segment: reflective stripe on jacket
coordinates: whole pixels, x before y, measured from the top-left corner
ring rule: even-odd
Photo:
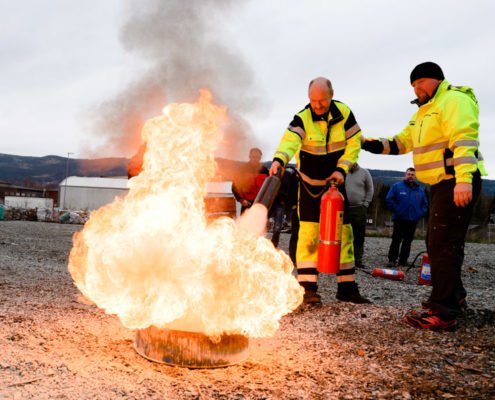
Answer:
[[[434,97],[425,104],[421,105],[402,132],[390,139],[381,139],[385,154],[390,153],[391,147],[398,147],[398,155],[413,151],[413,159],[417,178],[422,182],[433,185],[441,181],[455,177],[457,182],[471,183],[473,173],[479,169],[482,175],[486,175],[483,161],[479,148],[478,134],[479,136],[478,104],[472,88],[466,87],[453,87],[445,79],[438,87]]]
[[[351,110],[345,104],[332,99],[328,114],[319,117],[313,113],[309,105],[296,115],[285,132],[273,157],[285,166],[295,155],[297,165],[301,172],[313,179],[326,179],[337,169],[345,175],[348,171],[350,166],[357,161],[361,145],[360,144],[361,130]]]

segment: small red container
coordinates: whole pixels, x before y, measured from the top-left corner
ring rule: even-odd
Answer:
[[[393,270],[395,269],[390,269],[374,268],[372,272],[372,276],[376,277],[380,277],[393,280],[404,280],[405,275],[403,271]]]
[[[431,272],[430,261],[427,253],[424,253],[422,258],[422,262],[419,270],[418,283],[420,285],[430,285],[432,284],[431,279]]]

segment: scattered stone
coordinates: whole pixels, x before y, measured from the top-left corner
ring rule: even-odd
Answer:
[[[337,302],[335,276],[321,276],[319,286],[323,304],[284,316],[274,338],[250,339],[250,356],[245,362],[231,367],[207,370],[190,370],[149,362],[133,350],[134,332],[123,327],[115,316],[106,314],[84,299],[72,282],[67,269],[67,258],[72,245],[71,236],[83,227],[77,224],[42,223],[18,220],[0,221],[0,399],[36,399],[121,398],[144,399],[372,399],[495,398],[495,307],[493,261],[495,257],[495,245],[469,243],[466,247],[466,264],[478,271],[472,274],[465,266],[462,275],[467,292],[469,308],[460,319],[460,327],[455,333],[427,332],[411,328],[402,322],[403,313],[418,307],[432,288],[417,285],[418,268],[407,271],[403,282],[374,278],[368,273],[376,266],[385,264],[390,238],[366,238],[365,261],[368,269],[356,271],[362,295],[375,299],[373,305],[356,305]],[[414,241],[411,255],[424,249],[424,241]],[[289,234],[281,234],[281,248],[287,251]]]

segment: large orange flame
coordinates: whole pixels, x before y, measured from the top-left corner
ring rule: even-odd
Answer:
[[[226,110],[212,104],[210,94],[204,90],[196,104],[172,104],[163,109],[163,115],[146,122],[142,137],[147,143],[142,173],[130,181],[130,191],[124,199],[117,199],[112,203],[92,213],[83,230],[74,236],[74,245],[69,258],[69,270],[77,286],[84,295],[108,313],[117,315],[125,326],[132,329],[143,329],[152,325],[162,328],[201,332],[211,336],[227,333],[240,333],[255,337],[272,336],[278,327],[280,317],[296,308],[302,299],[302,290],[291,273],[292,263],[286,254],[275,249],[269,241],[238,226],[230,218],[220,218],[207,225],[203,201],[207,181],[213,177],[215,172],[214,151],[222,136],[221,128],[227,117]]]

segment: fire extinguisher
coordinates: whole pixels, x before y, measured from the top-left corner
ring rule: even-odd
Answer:
[[[340,263],[341,241],[344,210],[344,197],[338,190],[335,183],[332,181],[330,189],[321,197],[320,214],[319,239],[318,250],[318,259],[317,268],[319,272],[331,274],[335,274],[339,271]]]
[[[374,268],[371,275],[374,277],[380,277],[393,280],[404,280],[405,276],[404,272],[399,270],[382,268]]]
[[[430,285],[432,284],[431,279],[431,272],[430,261],[427,253],[424,253],[422,259],[421,265],[419,270],[418,283],[420,285]]]

